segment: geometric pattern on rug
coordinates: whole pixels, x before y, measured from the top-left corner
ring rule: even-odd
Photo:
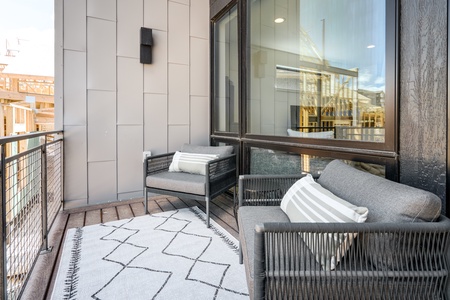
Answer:
[[[52,297],[54,299],[248,299],[244,267],[238,263],[238,241],[212,219],[210,228],[206,228],[205,215],[197,206],[182,209],[68,230],[63,249],[63,253]]]

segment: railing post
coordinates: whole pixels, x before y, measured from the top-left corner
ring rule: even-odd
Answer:
[[[3,299],[8,299],[7,288],[8,290],[7,281],[7,267],[6,244],[6,183],[6,161],[5,144],[0,146],[1,165],[0,174],[1,178],[0,182],[2,190],[1,195],[1,212],[0,216],[1,220],[1,227],[0,231],[2,240],[2,244],[0,248],[0,264],[1,262],[0,271],[0,278],[1,282],[0,287],[0,294]]]
[[[50,252],[51,250],[48,245],[48,224],[47,191],[47,139],[44,135],[44,143],[41,147],[41,193],[42,219],[41,223],[42,225],[42,229],[43,245],[41,251],[41,255]]]

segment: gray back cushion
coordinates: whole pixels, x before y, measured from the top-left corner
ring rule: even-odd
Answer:
[[[411,222],[434,221],[438,218],[441,212],[441,200],[435,194],[419,189],[395,182],[386,179],[369,173],[358,170],[338,160],[335,160],[329,163],[317,181],[324,187],[336,195],[344,199],[357,206],[363,206],[368,208],[369,212],[367,222]]]
[[[234,149],[233,146],[201,146],[188,144],[184,144],[181,149],[181,152],[193,153],[206,154],[216,154],[220,156],[218,157],[223,157],[232,154]]]
[[[338,160],[335,160],[329,163],[317,181],[333,193],[357,206],[367,207],[369,211],[367,222],[394,223],[402,223],[435,221],[439,217],[441,210],[441,200],[435,195],[429,192],[391,181],[375,175],[358,170]],[[376,233],[358,236],[358,239],[374,267],[379,270],[396,270],[415,262],[414,255],[421,252],[430,245],[423,245],[421,241],[413,241],[403,237],[402,233]],[[398,246],[404,243],[408,243],[409,253],[402,253],[398,251]]]

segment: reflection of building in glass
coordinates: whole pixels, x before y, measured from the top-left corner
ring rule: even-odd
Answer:
[[[276,65],[276,88],[280,90],[286,90],[298,93],[298,103],[291,106],[291,129],[303,132],[318,132],[334,130],[336,138],[364,140],[373,140],[373,137],[363,137],[360,128],[384,128],[385,119],[384,112],[384,92],[363,90],[358,88],[359,68],[345,69],[331,66],[321,55],[307,33],[301,30],[300,46],[298,67]],[[346,127],[345,132],[350,135],[344,136],[340,130],[339,138],[337,132],[339,127]],[[366,130],[365,135],[375,134]],[[352,127],[356,130],[348,130]]]

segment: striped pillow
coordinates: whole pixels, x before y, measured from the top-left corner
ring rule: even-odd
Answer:
[[[214,154],[202,154],[181,152],[177,151],[174,155],[171,165],[169,167],[169,172],[183,172],[202,175],[206,175],[206,166],[209,161],[219,158],[219,156]]]
[[[311,175],[309,174],[296,182],[287,192],[283,198],[280,205],[282,210],[287,214],[291,222],[324,223],[336,223],[353,222],[362,223],[366,221],[368,213],[368,209],[364,207],[358,207],[338,197],[314,181]],[[345,233],[339,234],[320,234],[320,235],[304,233],[302,237],[308,247],[325,270],[333,270],[344,255],[351,245],[356,234]]]

